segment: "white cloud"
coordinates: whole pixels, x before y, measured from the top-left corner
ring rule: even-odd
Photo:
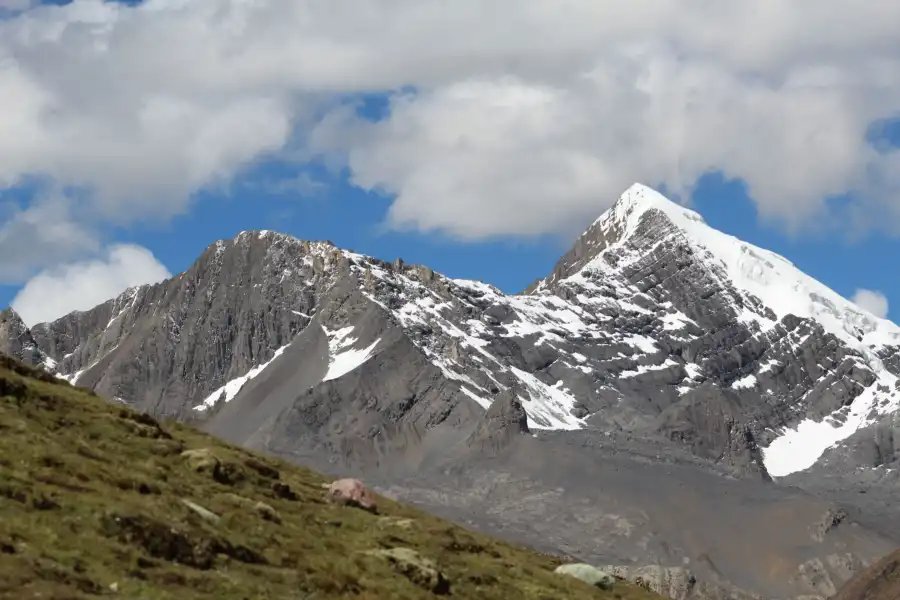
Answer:
[[[870,290],[861,288],[856,290],[853,296],[852,301],[860,307],[876,316],[880,318],[887,318],[889,310],[889,302],[887,297],[880,291]]]
[[[8,11],[20,11],[25,10],[31,7],[33,3],[32,0],[0,0],[0,13],[5,10]]]
[[[69,261],[98,250],[99,244],[93,233],[83,225],[72,219],[69,206],[64,198],[55,196],[41,196],[36,203],[24,210],[16,208],[4,219],[0,219],[0,283],[19,283],[37,270],[62,261]]]
[[[855,194],[849,210],[859,227],[899,228],[897,153],[876,153],[864,140],[871,122],[900,113],[900,3],[841,0],[773,0],[763,3],[697,0],[568,1],[564,5],[540,0],[456,0],[371,0],[362,8],[357,0],[147,0],[135,8],[96,0],[77,0],[64,7],[38,7],[0,23],[0,188],[29,173],[47,174],[60,183],[91,188],[96,208],[107,218],[121,220],[178,214],[196,189],[226,181],[242,168],[314,130],[313,148],[345,159],[358,185],[398,195],[389,217],[394,225],[444,230],[461,237],[564,231],[599,213],[633,180],[688,192],[699,176],[713,169],[745,181],[762,214],[797,229],[817,223],[829,195]],[[318,117],[340,94],[394,89],[412,85],[419,93],[395,97],[388,120],[374,126],[338,110],[316,128]]]
[[[53,320],[75,310],[87,310],[118,295],[130,287],[162,281],[171,275],[168,271],[153,255],[149,250],[139,246],[127,244],[113,246],[107,249],[104,257],[66,264],[42,272],[28,280],[13,300],[11,304],[28,326]]]
[[[285,178],[272,178],[248,183],[247,186],[252,190],[258,190],[270,195],[297,198],[309,198],[320,197],[328,189],[329,185],[306,172],[302,172],[297,175]]]

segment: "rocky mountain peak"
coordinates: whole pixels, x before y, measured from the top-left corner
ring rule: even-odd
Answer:
[[[0,354],[11,356],[31,366],[41,365],[51,369],[55,366],[55,362],[48,359],[40,349],[29,329],[16,311],[11,308],[0,310]]]
[[[15,329],[18,332],[27,329],[19,314],[11,307],[0,310],[0,325]]]
[[[705,223],[700,215],[675,203],[643,184],[635,183],[624,192],[611,207],[596,219],[577,239],[568,253],[559,260],[550,275],[529,288],[526,293],[549,289],[563,280],[577,273],[609,249],[630,243],[637,246],[652,245],[653,240],[646,235],[648,228],[665,228],[671,234],[678,232],[678,223],[682,221]]]
[[[631,278],[635,271],[646,267],[648,255],[657,259],[664,254],[676,260],[675,269],[693,268],[708,285],[720,291],[726,304],[745,321],[754,322],[763,329],[768,329],[787,315],[815,320],[827,331],[860,351],[889,345],[900,346],[900,327],[890,321],[876,317],[801,271],[791,262],[778,254],[743,241],[708,225],[700,214],[674,202],[649,187],[635,183],[577,239],[568,253],[562,257],[548,277],[533,284],[526,292],[550,291],[581,274],[595,270],[615,271]]]
[[[588,232],[596,226],[608,232],[615,231],[618,235],[613,243],[622,243],[637,234],[644,220],[650,218],[664,218],[670,225],[681,228],[684,234],[688,234],[688,228],[683,225],[691,223],[706,225],[705,221],[700,214],[669,199],[651,188],[636,182],[622,194],[610,209],[601,215],[592,225]]]

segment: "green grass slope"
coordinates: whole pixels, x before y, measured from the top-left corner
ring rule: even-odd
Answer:
[[[561,561],[481,535],[380,497],[378,515],[325,502],[322,484],[328,481],[314,472],[229,446],[205,434],[177,424],[160,424],[144,415],[111,404],[90,393],[0,355],[0,598],[66,599],[108,597],[133,599],[306,600],[345,598],[402,600],[446,596],[457,598],[543,600],[585,599],[658,600],[659,596],[621,581],[609,592],[551,572]]]

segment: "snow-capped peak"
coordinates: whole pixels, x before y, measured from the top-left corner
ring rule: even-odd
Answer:
[[[651,188],[635,183],[624,192],[614,205],[593,224],[607,231],[615,230],[617,242],[610,247],[625,245],[634,237],[642,220],[650,213],[657,211],[665,216],[679,235],[705,258],[710,267],[718,271],[737,289],[755,296],[779,318],[790,314],[815,320],[828,331],[854,347],[900,343],[900,326],[875,316],[803,272],[782,256],[751,244],[710,227],[699,213],[677,204]]]
[[[653,189],[639,183],[635,183],[624,192],[613,206],[596,220],[594,224],[606,224],[612,221],[625,229],[622,238],[629,237],[633,234],[641,219],[648,211],[657,210],[665,214],[676,226],[682,222],[691,221],[706,225],[703,217],[698,213],[672,201]]]

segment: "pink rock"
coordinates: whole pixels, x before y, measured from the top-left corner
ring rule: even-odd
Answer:
[[[346,478],[332,482],[326,494],[326,498],[329,502],[340,505],[351,506],[357,507],[373,513],[377,512],[377,503],[374,493],[359,480],[350,478]]]

